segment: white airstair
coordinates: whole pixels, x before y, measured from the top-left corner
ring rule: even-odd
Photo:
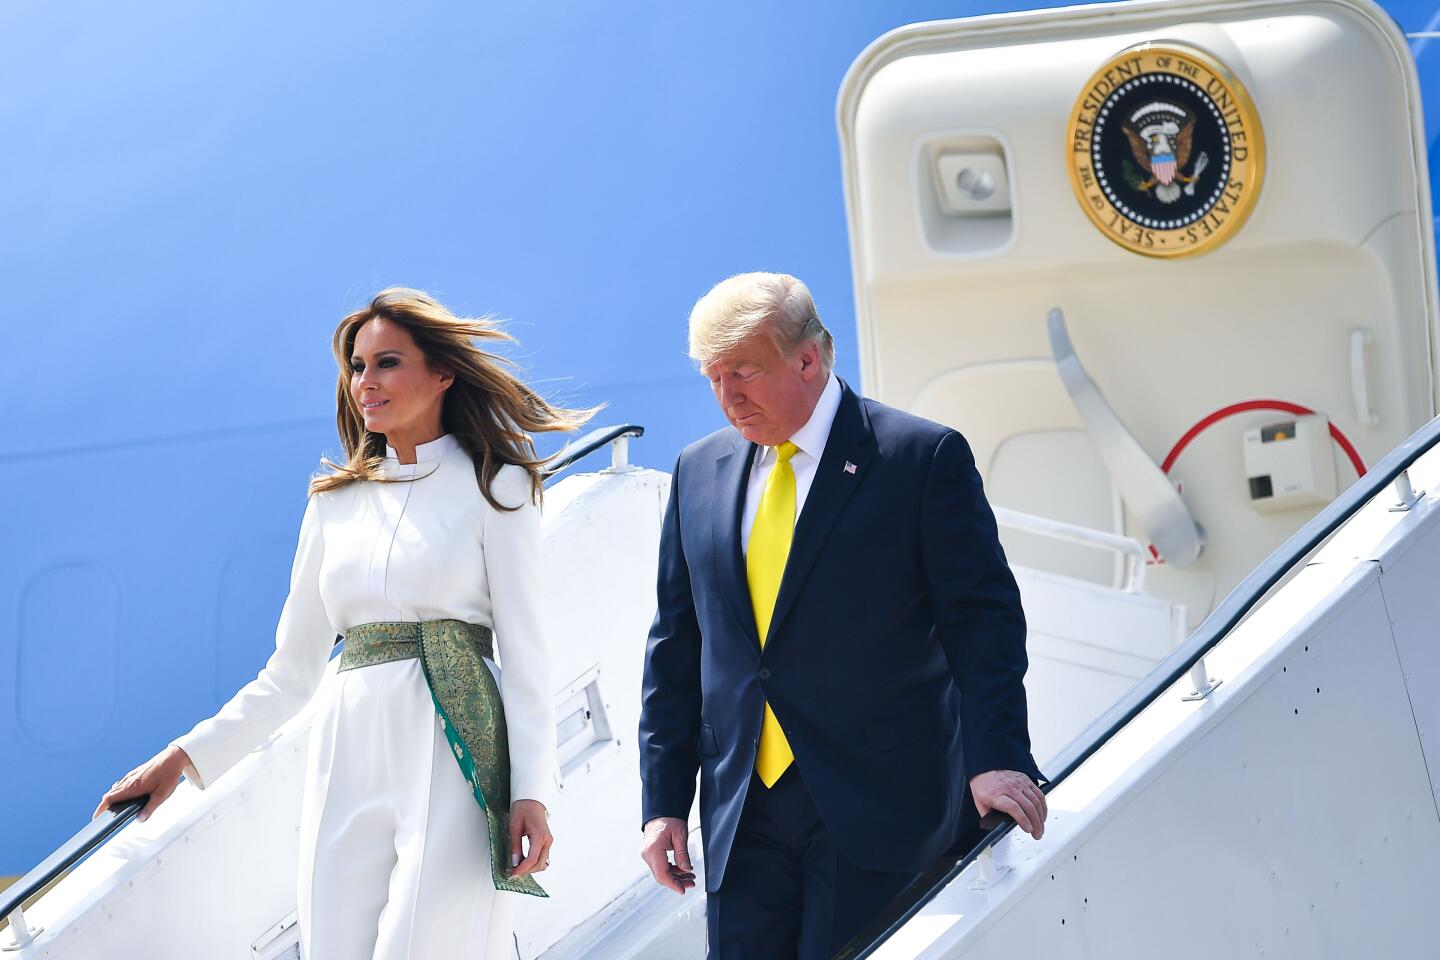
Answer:
[[[635,744],[644,638],[654,608],[653,587],[661,516],[668,491],[667,475],[627,466],[621,453],[608,471],[572,476],[547,490],[543,533],[554,647],[561,791],[551,822],[561,845],[545,880],[551,900],[525,900],[517,918],[516,957],[680,958],[703,955],[704,896],[698,889],[681,899],[653,884],[638,858],[638,761]],[[294,884],[300,792],[310,718],[305,710],[204,793],[184,784],[146,824],[131,821],[137,805],[100,819],[6,894],[13,946],[25,942],[19,956],[40,958],[208,956],[243,948],[256,960],[293,956],[298,948]],[[1032,618],[1036,668],[1031,672],[1032,698],[1050,706],[1035,712],[1038,751],[1047,758],[1178,642],[1184,612],[1142,592],[1144,570],[1136,542],[1002,510],[1004,525],[1129,558],[1121,586],[1111,587],[1048,573],[1016,570]],[[12,907],[89,853],[22,913]],[[577,445],[585,450],[611,440],[619,427]]]
[[[1037,710],[1058,731],[1090,723],[1048,762],[1052,816],[1044,842],[1001,827],[959,865],[942,864],[932,889],[915,889],[852,953],[880,957],[952,957],[1027,948],[1061,956],[1311,956],[1358,956],[1364,944],[1413,945],[1433,935],[1426,878],[1440,846],[1432,752],[1422,733],[1440,720],[1431,692],[1440,681],[1440,593],[1432,587],[1440,553],[1440,496],[1399,492],[1407,482],[1440,494],[1440,420],[1407,442],[1275,553],[1177,649],[1160,651],[1149,674],[1097,717],[1083,697],[1068,718]],[[572,477],[549,493],[545,539],[556,605],[568,608],[562,661],[574,678],[556,697],[576,708],[560,715],[563,791],[552,822],[568,854],[546,878],[554,899],[528,903],[517,924],[516,957],[682,958],[703,956],[703,896],[679,898],[652,885],[638,860],[634,730],[642,640],[653,601],[636,571],[652,572],[667,478],[652,471],[623,469]],[[303,713],[207,792],[184,787],[146,824],[128,823],[23,912],[11,914],[34,938],[15,955],[25,958],[251,956],[260,960],[297,955],[293,877],[307,718]],[[1168,646],[1178,612],[1148,597],[1019,570],[1028,606],[1069,602],[1093,628]],[[1112,670],[1113,651],[1089,660],[1072,652],[1098,645],[1040,614],[1031,644],[1058,648],[1054,691],[1085,686],[1085,671]]]
[[[1186,642],[1072,744],[1060,759],[1048,797],[1051,815],[1043,842],[1003,827],[888,928],[870,931],[876,942],[855,955],[878,958],[1045,957],[1334,958],[1434,956],[1440,923],[1434,910],[1434,865],[1440,857],[1440,697],[1440,448],[1439,418],[1400,447],[1260,565]]]

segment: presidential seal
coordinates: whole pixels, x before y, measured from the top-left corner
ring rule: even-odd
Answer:
[[[1264,161],[1263,137],[1255,107],[1240,82],[1222,63],[1200,49],[1176,43],[1142,45],[1123,51],[1101,67],[1088,82],[1072,111],[1067,145],[1071,183],[1086,214],[1107,237],[1133,252],[1156,257],[1187,257],[1216,247],[1242,226],[1258,196]]]

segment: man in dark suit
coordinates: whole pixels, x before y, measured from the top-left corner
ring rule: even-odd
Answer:
[[[1047,810],[1029,745],[1023,677],[1026,667],[1024,615],[968,445],[958,432],[859,396],[833,375],[833,345],[802,282],[783,274],[745,274],[722,282],[696,304],[690,319],[690,347],[731,426],[685,448],[676,465],[662,531],[656,617],[647,646],[639,738],[643,791],[643,856],[658,882],[681,893],[694,885],[685,827],[699,773],[710,960],[831,957],[911,881],[974,829],[977,816],[1001,810],[1039,839]]]

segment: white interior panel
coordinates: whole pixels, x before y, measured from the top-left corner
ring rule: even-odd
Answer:
[[[1015,567],[1028,627],[1027,650],[1029,665],[1025,678],[1032,752],[1044,773],[1053,774],[1046,764],[1121,695],[1129,690],[1178,644],[1184,635],[1184,610],[1158,598],[1106,588],[1067,577]]]
[[[1119,533],[1120,511],[1115,489],[1087,434],[1074,430],[1017,433],[1006,439],[997,450],[984,481],[993,505],[1055,519],[1096,530]],[[1011,564],[1041,569],[1108,586],[1120,586],[1121,565],[1113,554],[1078,544],[1062,543],[1024,531],[1001,528],[1001,541]],[[1063,475],[1055,466],[1057,459],[1066,465]]]

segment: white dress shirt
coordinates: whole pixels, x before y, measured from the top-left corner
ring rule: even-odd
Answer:
[[[803,509],[841,401],[842,391],[839,381],[832,372],[809,420],[790,439],[798,449],[790,461],[796,479],[796,523]],[[757,452],[752,463],[741,521],[741,536],[742,550],[748,552],[749,539],[767,479],[777,460],[777,455],[774,447],[761,447]]]

